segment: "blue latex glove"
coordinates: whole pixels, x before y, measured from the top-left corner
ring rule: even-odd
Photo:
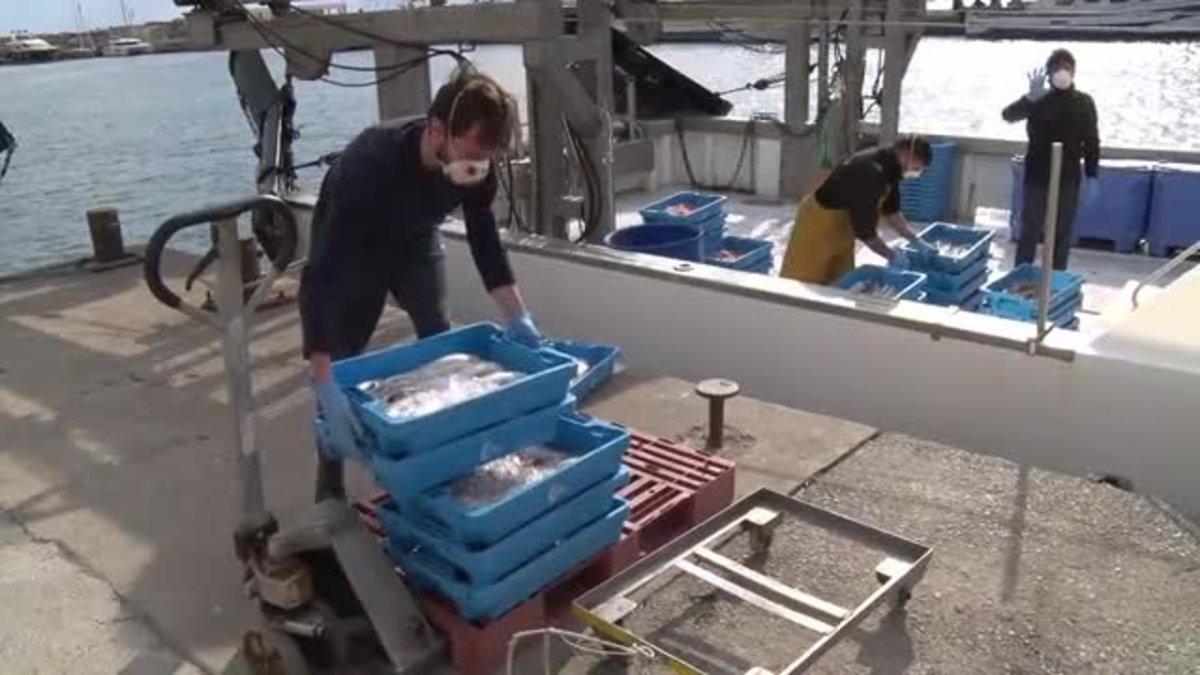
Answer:
[[[542,336],[533,321],[531,316],[525,311],[508,318],[505,325],[505,336],[509,339],[530,347],[540,347]]]
[[[889,267],[904,270],[910,269],[912,266],[912,261],[911,256],[898,247],[892,249],[892,257],[888,263]]]
[[[1100,189],[1098,178],[1092,177],[1087,177],[1083,184],[1081,193],[1082,199],[1084,204],[1092,204],[1099,196]]]
[[[346,396],[331,378],[323,383],[314,385],[318,414],[323,424],[321,443],[322,450],[332,459],[343,459],[348,456],[359,459],[365,458],[363,443],[365,435],[360,422],[354,413]]]
[[[915,249],[915,261],[919,261],[923,264],[928,264],[936,258],[937,254],[937,249],[927,241],[923,240],[920,236],[915,236],[910,245]]]

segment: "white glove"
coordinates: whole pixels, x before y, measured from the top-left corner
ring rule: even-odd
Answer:
[[[1049,91],[1047,85],[1045,69],[1040,67],[1029,71],[1028,75],[1029,90],[1025,96],[1030,102],[1035,102],[1045,96]]]

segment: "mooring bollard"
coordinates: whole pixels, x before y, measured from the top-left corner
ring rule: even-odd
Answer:
[[[129,257],[124,248],[118,210],[111,207],[89,209],[86,215],[92,243],[95,262],[101,264],[115,262]]]

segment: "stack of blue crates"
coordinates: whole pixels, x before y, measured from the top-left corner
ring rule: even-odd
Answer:
[[[631,436],[626,429],[575,413],[570,387],[581,380],[577,359],[551,348],[532,349],[506,339],[497,325],[477,324],[413,343],[338,362],[333,375],[351,398],[371,437],[371,462],[377,481],[392,497],[379,511],[388,536],[386,547],[413,587],[436,593],[452,601],[467,620],[496,618],[617,541],[630,507],[615,494],[630,480],[621,462]],[[468,353],[522,374],[518,379],[496,391],[413,419],[390,419],[383,404],[358,391],[358,383],[411,371],[437,359],[455,353]],[[453,484],[484,464],[532,446],[543,446],[569,455],[543,476],[510,489],[486,504],[456,496]]]
[[[1038,300],[1016,290],[1018,286],[1035,286],[1040,283],[1042,269],[1028,264],[1024,264],[984,286],[984,301],[979,311],[985,314],[1034,323],[1037,319]],[[1082,305],[1082,294],[1083,276],[1069,272],[1056,270],[1051,274],[1051,287],[1048,320],[1059,327],[1070,328],[1077,326],[1076,314]]]
[[[912,256],[914,270],[927,276],[924,300],[929,303],[946,306],[953,305],[972,305],[979,296],[980,290],[987,281],[990,245],[994,235],[992,231],[939,222],[930,225],[920,232],[921,238],[932,245],[946,243],[966,247],[959,255],[936,254],[932,255],[920,254],[908,241],[901,245],[903,250]]]
[[[646,206],[638,212],[646,225],[686,225],[700,231],[703,235],[703,250],[701,256],[701,261],[723,248],[723,239],[725,235],[727,197],[716,194],[688,191],[680,192]],[[681,207],[687,211],[686,213],[674,212]]]
[[[947,140],[936,140],[931,143],[933,160],[917,180],[901,180],[900,187],[901,211],[911,220],[922,222],[931,222],[947,217],[950,210],[950,200],[954,191],[955,165],[957,157],[957,146],[955,142]]]

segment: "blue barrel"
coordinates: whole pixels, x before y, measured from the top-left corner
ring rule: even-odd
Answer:
[[[1143,161],[1101,161],[1098,174],[1099,194],[1092,203],[1080,202],[1075,222],[1072,245],[1077,245],[1082,238],[1098,239],[1113,242],[1114,250],[1124,253],[1134,252],[1145,231],[1148,213],[1150,206],[1153,165]]]
[[[1200,165],[1164,164],[1157,167],[1154,174],[1153,193],[1146,234],[1151,255],[1166,257],[1176,248],[1185,247],[1200,239],[1200,219],[1196,218],[1200,210]]]
[[[1134,252],[1146,229],[1147,216],[1151,206],[1151,190],[1154,171],[1152,164],[1136,161],[1106,160],[1100,163],[1098,178],[1100,182],[1098,198],[1090,204],[1080,203],[1076,216],[1071,245],[1075,246],[1084,238],[1105,240],[1113,243],[1114,250],[1125,253]],[[1024,172],[1024,157],[1016,156],[1012,163],[1012,196],[1010,204],[1010,236],[1013,241],[1018,240],[1022,226]]]
[[[606,237],[606,244],[614,249],[662,256],[685,260],[701,262],[704,256],[703,231],[687,225],[656,225],[637,225],[616,230]]]

